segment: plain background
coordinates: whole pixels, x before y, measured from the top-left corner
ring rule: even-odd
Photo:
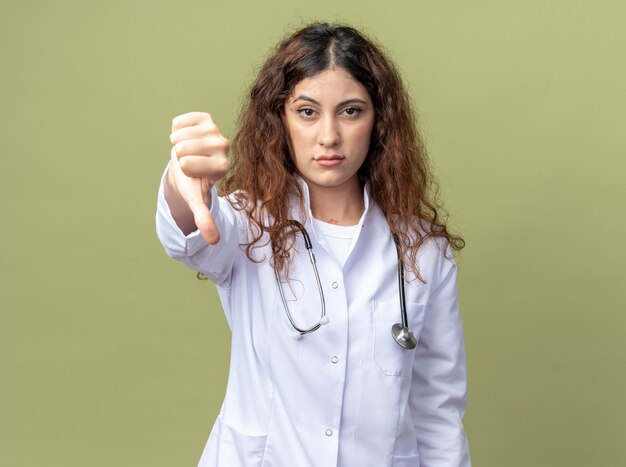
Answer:
[[[194,273],[167,258],[154,235],[154,217],[157,183],[169,156],[170,121],[175,115],[192,110],[209,110],[229,138],[243,96],[260,63],[280,37],[311,20],[346,20],[380,41],[400,67],[415,106],[454,226],[465,236],[468,245],[459,258],[459,283],[469,365],[469,407],[465,422],[475,466],[615,467],[624,465],[626,370],[626,309],[623,298],[626,224],[624,218],[626,38],[624,1],[334,1],[215,2],[206,0],[2,1],[0,8],[0,125],[2,146],[0,172],[0,465],[8,467],[195,466],[220,406],[227,375],[230,336],[212,285],[197,281]]]

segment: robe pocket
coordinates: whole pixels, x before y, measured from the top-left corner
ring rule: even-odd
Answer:
[[[208,443],[206,451],[202,457],[208,456],[207,463],[200,462],[200,465],[214,466],[243,467],[259,467],[262,465],[267,439],[267,434],[251,434],[243,433],[220,418],[218,417],[214,433],[210,436],[215,438]]]
[[[420,467],[419,455],[413,455],[411,456],[394,456],[393,458],[392,467]]]
[[[373,302],[373,357],[375,361],[385,375],[403,377],[407,377],[411,374],[411,370],[416,349],[405,349],[396,342],[392,334],[392,326],[396,323],[401,323],[401,312],[398,302]],[[408,325],[419,341],[423,320],[424,304],[407,303]]]

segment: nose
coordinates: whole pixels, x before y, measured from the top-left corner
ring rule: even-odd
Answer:
[[[318,143],[323,146],[328,147],[332,147],[338,145],[340,141],[340,133],[338,123],[335,118],[329,117],[321,119],[320,124],[318,135]]]

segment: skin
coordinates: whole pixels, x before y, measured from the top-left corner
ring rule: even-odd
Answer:
[[[363,188],[358,179],[357,172],[367,155],[374,119],[374,111],[371,99],[364,87],[343,69],[334,68],[299,82],[285,104],[284,124],[289,137],[297,170],[309,186],[312,214],[318,219],[341,225],[355,225],[363,212]],[[220,236],[208,208],[211,187],[229,171],[231,165],[227,158],[229,143],[208,113],[193,112],[174,117],[170,139],[172,144],[171,159],[164,183],[164,194],[174,220],[185,236],[198,229],[209,244],[218,243]]]
[[[183,233],[187,235],[198,229],[208,243],[214,244],[219,241],[220,236],[207,206],[210,205],[210,191],[213,185],[229,171],[231,165],[227,158],[229,142],[222,134],[208,113],[192,112],[173,118],[170,140],[173,145],[167,174],[164,181],[164,194],[174,220]]]
[[[285,125],[291,144],[292,156],[299,174],[306,182],[309,188],[313,216],[318,219],[340,225],[354,225],[358,222],[364,209],[363,202],[363,190],[357,174],[367,155],[375,116],[371,99],[366,89],[342,68],[333,68],[299,82],[285,104]]]

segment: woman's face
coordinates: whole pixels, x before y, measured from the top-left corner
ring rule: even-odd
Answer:
[[[292,94],[285,102],[285,126],[290,139],[293,160],[299,173],[311,188],[333,188],[358,182],[357,173],[367,155],[375,116],[372,100],[364,86],[343,69],[337,68],[322,72],[310,78],[306,78],[296,85]]]

